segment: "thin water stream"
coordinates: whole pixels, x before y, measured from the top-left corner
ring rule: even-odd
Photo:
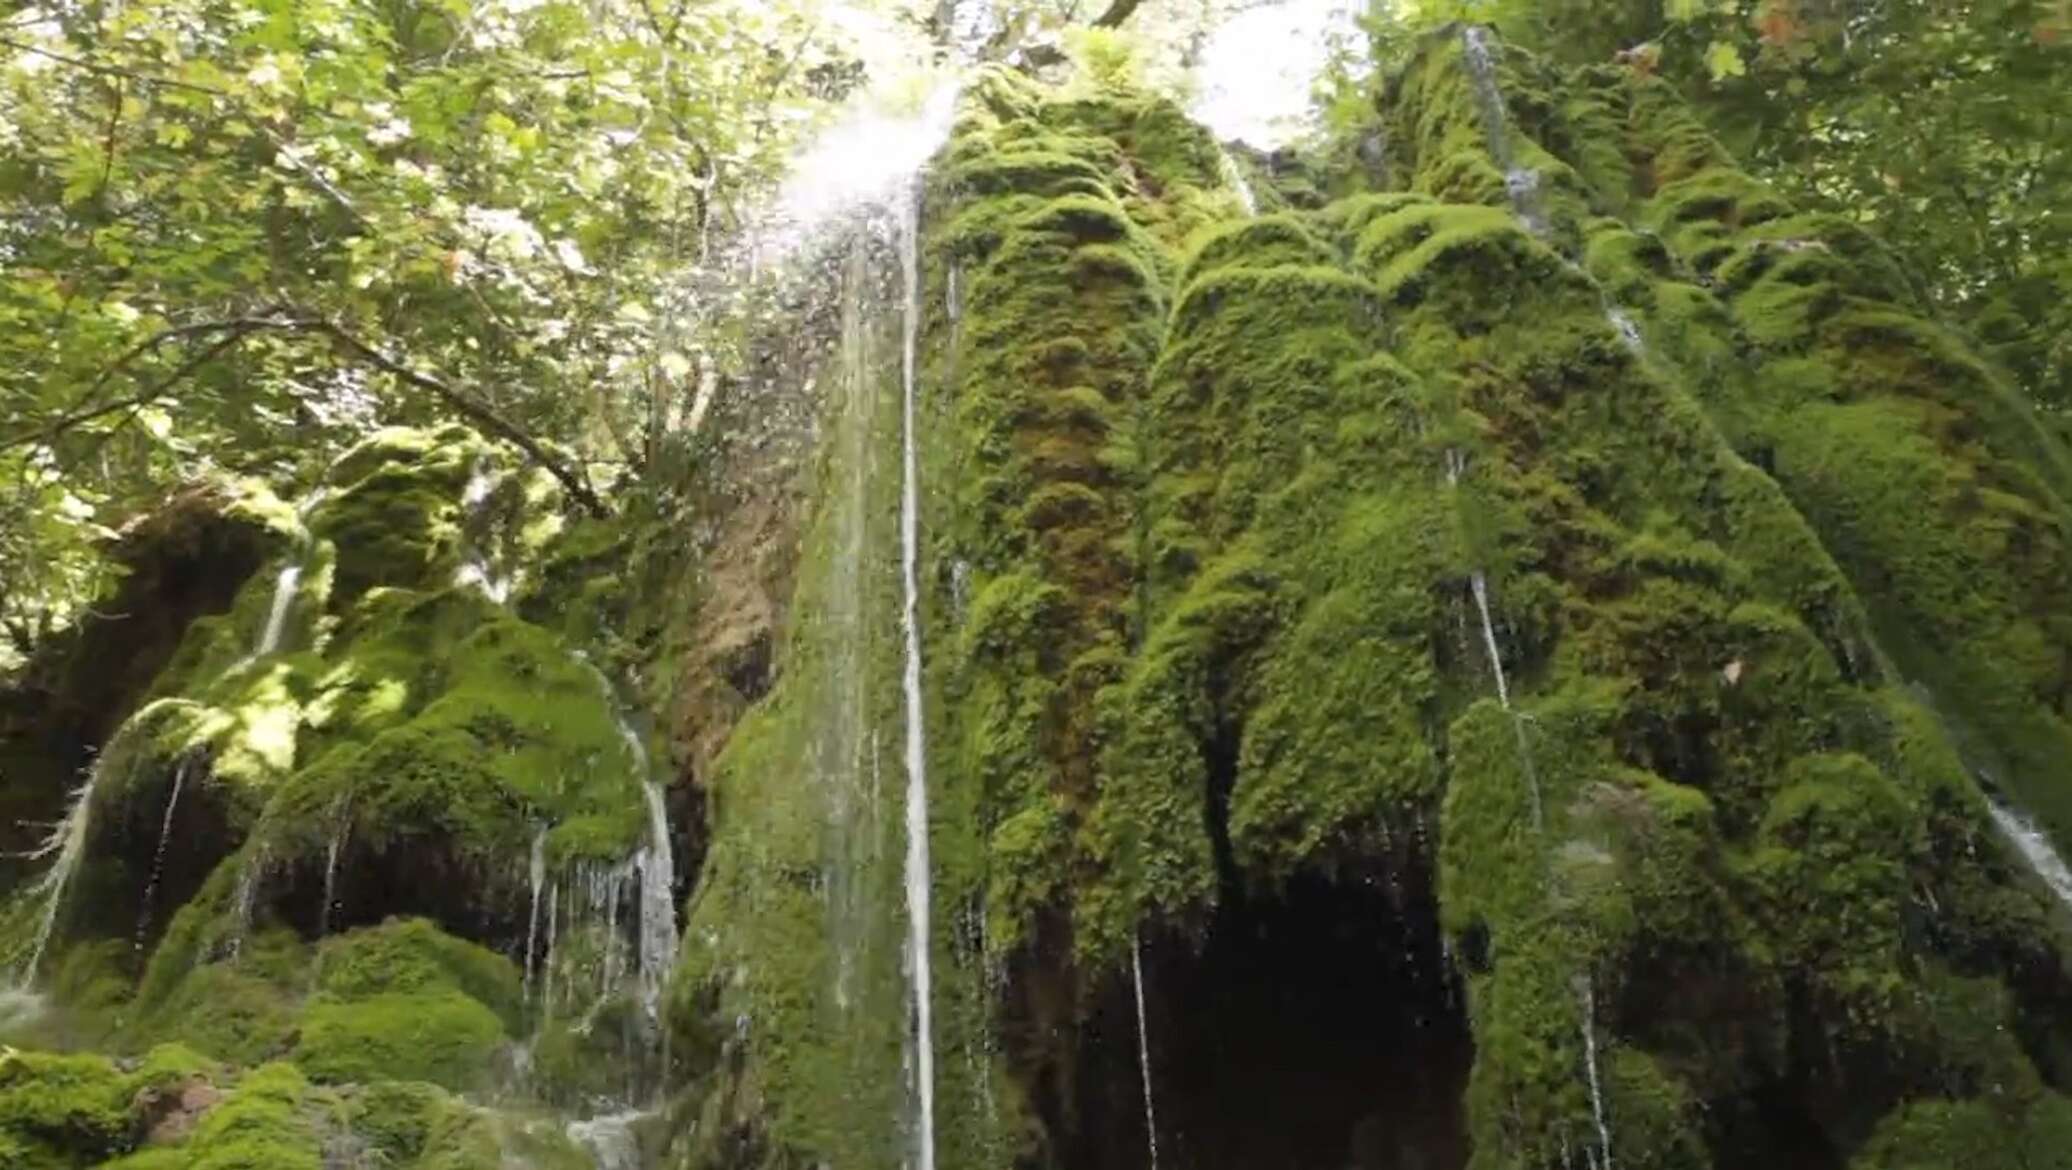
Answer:
[[[918,178],[905,192],[899,237],[903,283],[901,558],[904,641],[905,760],[907,773],[905,884],[915,1040],[916,1153],[918,1170],[935,1170],[931,928],[931,878],[918,577],[919,525],[919,473],[917,449],[917,352],[920,310],[919,235],[920,194]]]
[[[1137,1023],[1138,1052],[1143,1091],[1143,1100],[1150,1170],[1158,1170],[1159,1162],[1158,1131],[1155,1108],[1155,1097],[1148,1039],[1148,1024],[1144,988],[1141,939],[1133,932],[1131,942],[1131,954],[1133,985]]]

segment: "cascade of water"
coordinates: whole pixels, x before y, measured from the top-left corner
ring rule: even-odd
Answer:
[[[546,872],[545,858],[546,826],[542,823],[536,829],[530,850],[528,871],[530,898],[527,941],[525,945],[523,987],[525,999],[530,1002],[530,991],[535,971],[535,956],[542,890]]]
[[[1988,812],[1996,828],[2035,874],[2040,878],[2062,904],[2072,910],[2072,869],[2054,847],[2046,834],[2025,815],[1995,798],[1988,796]]]
[[[320,911],[320,919],[317,938],[321,940],[328,936],[337,902],[336,882],[342,850],[350,825],[350,817],[341,809],[326,845],[326,857],[323,884],[323,899]]]
[[[1619,334],[1622,342],[1631,353],[1638,355],[1644,352],[1645,344],[1638,325],[1626,311],[1616,306],[1606,308],[1607,320]]]
[[[559,892],[560,882],[552,882],[548,886],[547,931],[545,945],[541,959],[542,985],[542,1016],[551,1015],[553,1006],[554,976],[553,960],[556,946]]]
[[[279,571],[267,621],[255,650],[256,657],[274,653],[279,647],[293,603],[294,597],[303,569],[299,561],[285,566]]]
[[[140,904],[139,919],[133,942],[133,950],[141,955],[145,946],[155,899],[160,882],[175,814],[191,763],[191,757],[183,757],[175,767],[150,870]]]
[[[1505,710],[1510,710],[1507,682],[1493,625],[1486,578],[1482,571],[1476,569],[1471,576],[1471,588],[1480,616],[1486,653],[1489,658],[1500,703]]]
[[[1539,174],[1536,170],[1518,166],[1511,144],[1506,110],[1496,74],[1494,52],[1485,27],[1470,24],[1462,29],[1463,50],[1491,158],[1505,174],[1506,190],[1514,211],[1535,236],[1544,236],[1547,224],[1538,207]]]
[[[600,965],[600,996],[607,995],[616,984],[620,974],[621,942],[619,931],[619,915],[626,869],[622,866],[614,866],[608,872],[605,879],[606,890],[604,897],[606,924],[604,951]]]
[[[1141,956],[1141,940],[1134,931],[1132,937],[1132,972],[1138,1029],[1139,1055],[1150,1169],[1157,1170],[1158,1164],[1158,1135],[1154,1104],[1153,1080],[1148,1041],[1148,1027]]]
[[[640,1170],[642,1163],[635,1125],[653,1115],[653,1110],[632,1109],[623,1111],[570,1122],[565,1131],[570,1140],[591,1155],[598,1170]]]
[[[1593,987],[1587,974],[1577,976],[1575,981],[1581,1001],[1582,1012],[1581,1029],[1585,1048],[1586,1068],[1594,1122],[1599,1140],[1598,1157],[1591,1159],[1592,1164],[1602,1170],[1612,1170],[1612,1142],[1602,1091],[1594,1023],[1595,1012]]]
[[[1256,197],[1242,169],[1227,149],[1219,146],[1219,170],[1224,181],[1235,193],[1246,216],[1256,216],[1258,212]]]
[[[227,957],[234,961],[239,957],[244,939],[254,918],[259,885],[270,862],[270,853],[263,841],[248,856],[240,872],[233,895],[233,925],[227,948]]]
[[[1485,573],[1478,569],[1471,574],[1471,588],[1480,616],[1485,651],[1489,659],[1501,706],[1509,714],[1531,797],[1531,808],[1534,828],[1543,827],[1542,799],[1521,712],[1514,710],[1509,699],[1507,681],[1494,628]]]
[[[55,855],[52,865],[30,888],[30,896],[43,898],[44,904],[28,960],[16,981],[17,989],[26,990],[33,985],[41,960],[54,929],[67,890],[85,851],[94,792],[103,773],[108,754],[105,748],[82,782],[74,791],[66,813],[51,829],[41,844],[25,856],[31,860]]]
[[[916,1050],[918,1170],[934,1170],[934,1105],[930,928],[931,884],[918,582],[919,514],[916,365],[920,308],[919,243],[920,185],[917,177],[905,194],[899,242],[904,285],[902,438],[901,553],[905,655],[903,677],[906,729],[906,765],[908,774],[905,883],[908,921],[908,953],[912,986]]]
[[[643,1003],[651,1019],[659,1019],[660,999],[676,957],[678,940],[673,893],[674,867],[662,786],[650,780],[644,786],[651,835],[650,844],[643,852],[640,864],[640,968]]]

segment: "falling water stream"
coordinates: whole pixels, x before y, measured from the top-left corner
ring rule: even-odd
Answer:
[[[2054,847],[2045,833],[2025,815],[1999,800],[1988,796],[1988,812],[1996,828],[2037,876],[2044,882],[2061,904],[2072,910],[2072,869]]]
[[[1595,1007],[1593,987],[1588,975],[1578,975],[1575,980],[1582,1009],[1581,1030],[1584,1045],[1586,1070],[1594,1124],[1597,1132],[1600,1157],[1592,1162],[1601,1170],[1612,1170],[1612,1141],[1603,1096],[1595,1031]]]
[[[1227,149],[1219,147],[1219,168],[1223,179],[1236,195],[1245,215],[1252,218],[1259,213],[1256,197],[1242,169]]]
[[[103,774],[109,753],[105,750],[89,771],[87,778],[74,792],[66,814],[54,826],[41,845],[27,855],[31,860],[55,855],[52,865],[30,888],[30,896],[44,898],[44,904],[28,960],[16,981],[16,987],[24,991],[32,987],[71,880],[84,854],[94,793]]]
[[[1157,1170],[1159,1164],[1157,1127],[1154,1103],[1153,1079],[1148,1040],[1148,1024],[1145,1000],[1141,940],[1133,931],[1131,953],[1133,986],[1138,1029],[1139,1062],[1143,1088],[1143,1099],[1150,1169]]]
[[[140,903],[139,918],[133,942],[133,950],[141,955],[145,947],[153,909],[162,874],[177,808],[191,764],[191,757],[183,757],[175,767],[149,874]]]
[[[903,282],[901,558],[905,655],[903,673],[906,730],[905,759],[908,774],[905,882],[908,924],[908,953],[913,999],[917,1117],[915,1121],[918,1170],[935,1170],[931,946],[931,878],[918,581],[919,499],[917,441],[917,353],[920,306],[919,241],[920,186],[917,178],[905,191],[899,238]]]
[[[546,874],[545,858],[546,826],[541,824],[536,830],[529,854],[528,873],[530,899],[524,963],[523,987],[526,1000],[530,1002],[530,994],[536,967],[536,954],[542,890]]]
[[[255,653],[259,657],[273,653],[279,648],[303,569],[300,561],[284,566],[278,573],[267,620],[256,646]]]

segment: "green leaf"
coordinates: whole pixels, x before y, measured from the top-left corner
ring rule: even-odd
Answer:
[[[1705,54],[1705,61],[1712,81],[1717,82],[1733,77],[1746,76],[1747,67],[1738,49],[1728,41],[1714,40]]]

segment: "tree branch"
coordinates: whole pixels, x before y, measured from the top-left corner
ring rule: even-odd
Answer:
[[[433,376],[417,371],[334,323],[324,319],[292,319],[281,326],[301,331],[322,333],[359,359],[433,395],[489,432],[512,443],[534,459],[566,488],[573,499],[596,517],[608,516],[609,510],[579,469],[571,466],[520,427],[503,417],[480,399]]]
[[[157,85],[221,97],[231,96],[227,91],[214,87],[134,71],[64,54],[10,38],[0,37],[0,45],[55,61],[101,75],[122,78],[146,84]]]
[[[247,335],[263,330],[324,335],[352,356],[438,398],[444,404],[488,432],[513,444],[547,470],[584,509],[601,518],[610,512],[582,472],[481,399],[434,376],[419,371],[326,318],[291,314],[278,316],[250,316],[198,323],[169,329],[131,348],[95,382],[98,387],[116,369],[172,337],[226,333],[141,394],[63,417],[44,428],[0,442],[0,450],[56,436],[81,423],[151,402]]]
[[[1131,16],[1140,4],[1142,0],[1110,0],[1108,8],[1091,22],[1094,27],[1118,27]]]
[[[211,360],[240,341],[253,328],[247,324],[228,325],[229,332],[177,367],[172,373],[138,394],[93,408],[61,417],[39,431],[19,435],[0,442],[0,452],[32,442],[50,442],[77,426],[111,414],[148,405]]]

